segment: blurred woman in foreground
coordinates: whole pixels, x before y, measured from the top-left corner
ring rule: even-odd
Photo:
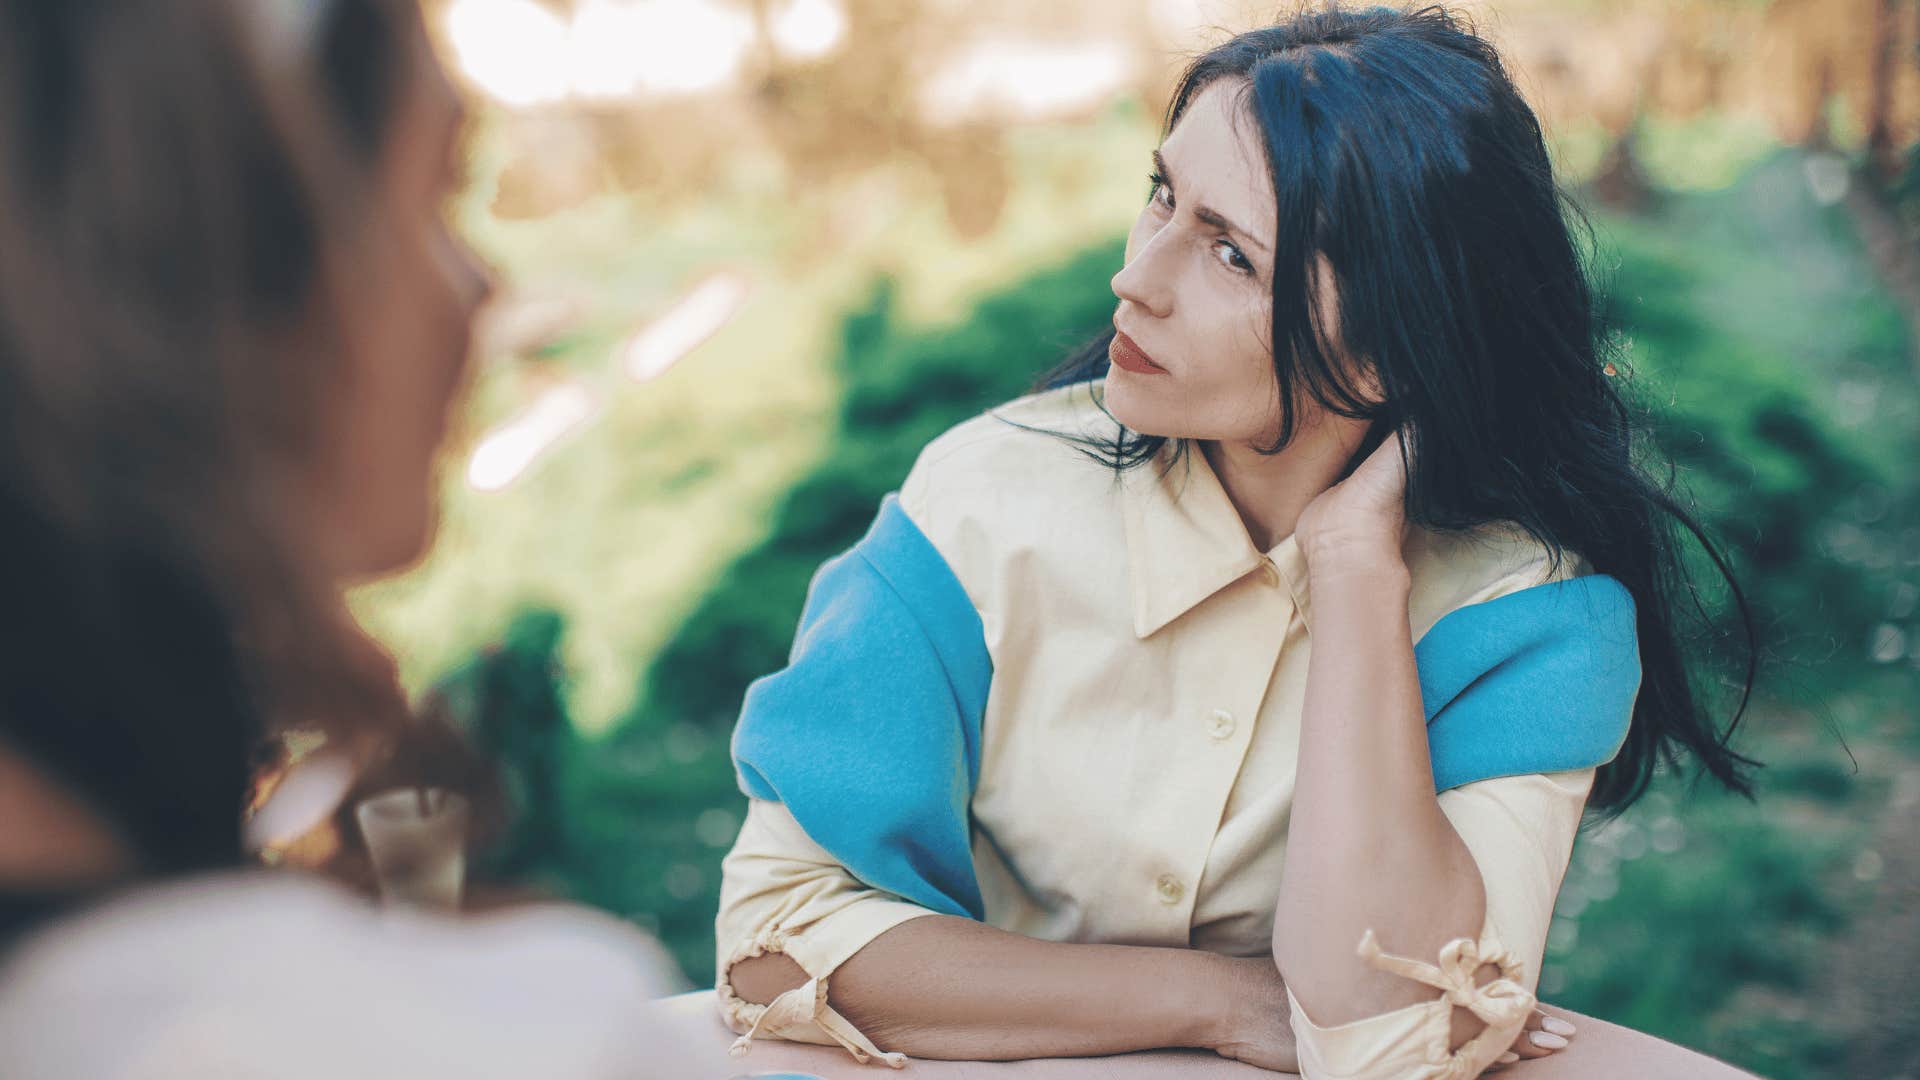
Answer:
[[[434,468],[488,279],[442,218],[460,159],[461,106],[432,56],[414,5],[400,0],[202,0],[173,4],[0,0],[0,593],[8,600],[0,678],[0,1076],[249,1075],[674,1076],[635,1010],[657,992],[651,943],[612,920],[552,906],[468,924],[423,916],[377,917],[356,898],[302,874],[246,872],[241,822],[253,752],[291,729],[323,731],[339,789],[378,770],[414,728],[390,663],[347,614],[342,588],[416,560],[432,536]],[[263,820],[263,840],[312,823]]]

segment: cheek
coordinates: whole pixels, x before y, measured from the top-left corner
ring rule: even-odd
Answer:
[[[443,230],[431,229],[402,293],[407,298],[394,313],[396,326],[405,326],[406,354],[392,356],[397,369],[389,377],[397,400],[406,402],[415,413],[415,422],[423,431],[436,433],[442,416],[462,384],[467,363],[473,319],[486,294],[485,279],[478,267]]]
[[[1277,392],[1278,381],[1269,344],[1271,308],[1248,289],[1214,282],[1209,291],[1215,298],[1206,315],[1203,347],[1210,359],[1211,392],[1207,395],[1212,424],[1222,436],[1262,442],[1271,441],[1280,416]]]
[[[1240,393],[1271,386],[1275,378],[1269,341],[1271,336],[1271,304],[1254,289],[1210,272],[1210,268],[1200,267],[1187,294],[1198,299],[1189,305],[1196,317],[1192,325],[1216,378],[1223,384],[1230,384]]]
[[[363,470],[373,465],[368,458],[380,457],[386,464],[375,471],[386,474],[399,485],[427,470],[446,428],[449,411],[464,380],[469,333],[469,311],[436,259],[426,255],[410,265],[408,274],[394,278],[377,303],[376,323],[381,329],[354,363],[351,407],[358,436],[347,449],[361,457]]]
[[[1238,344],[1241,355],[1248,358],[1250,367],[1270,384],[1275,379],[1272,342],[1272,312],[1271,301],[1251,303],[1239,323]]]
[[[360,301],[353,318],[358,331],[339,358],[338,397],[316,464],[321,474],[322,519],[327,521],[334,563],[355,577],[388,572],[416,559],[430,536],[435,487],[435,468],[465,377],[472,311],[486,295],[486,280],[458,262],[458,250],[438,250],[438,239],[424,232],[413,243],[389,249],[388,273]]]

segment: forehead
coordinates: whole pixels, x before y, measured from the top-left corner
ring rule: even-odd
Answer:
[[[1256,121],[1244,105],[1245,80],[1217,79],[1194,98],[1160,148],[1183,201],[1204,203],[1250,229],[1269,232],[1275,213],[1275,199],[1264,146]]]

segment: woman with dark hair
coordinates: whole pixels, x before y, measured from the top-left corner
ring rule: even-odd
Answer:
[[[1492,47],[1446,10],[1318,11],[1236,37],[1198,59],[1180,83],[1115,290],[1114,328],[1033,396],[966,423],[930,444],[861,544],[815,577],[789,666],[750,689],[733,747],[750,812],[726,864],[719,922],[720,1004],[744,1051],[757,1034],[845,1046],[859,1057],[1026,1058],[1190,1045],[1311,1077],[1461,1077],[1567,1046],[1572,1026],[1541,1013],[1535,995],[1549,919],[1585,807],[1618,812],[1644,790],[1659,763],[1684,757],[1740,792],[1746,766],[1696,695],[1673,622],[1686,594],[1676,524],[1711,542],[1635,461],[1633,416],[1619,390],[1539,126]]]
[[[342,588],[412,563],[431,537],[435,465],[489,278],[450,231],[442,210],[459,177],[461,109],[409,0],[191,0],[185,3],[0,1],[0,592],[9,606],[0,649],[0,1074],[12,1079],[120,1076],[629,1076],[650,1048],[637,1008],[655,991],[653,946],[612,920],[547,904],[479,922],[375,912],[356,896],[301,873],[252,870],[242,824],[255,762],[289,730],[325,736],[303,790],[338,780],[293,821],[279,800],[253,826],[260,843],[299,833],[376,778],[459,787],[486,773],[451,744],[422,755],[444,732],[412,719],[390,662],[348,615]]]

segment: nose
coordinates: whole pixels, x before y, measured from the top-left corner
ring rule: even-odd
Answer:
[[[494,269],[464,239],[449,227],[442,225],[436,232],[430,248],[438,260],[457,302],[468,312],[478,311],[496,295],[498,283]]]
[[[1111,289],[1119,299],[1137,306],[1156,319],[1170,316],[1173,308],[1173,294],[1166,257],[1172,240],[1171,229],[1163,226],[1149,235],[1137,251],[1132,251],[1122,267],[1111,279]]]
[[[492,264],[481,256],[463,241],[459,241],[459,250],[470,309],[478,309],[485,306],[495,298],[499,290],[499,278]]]

